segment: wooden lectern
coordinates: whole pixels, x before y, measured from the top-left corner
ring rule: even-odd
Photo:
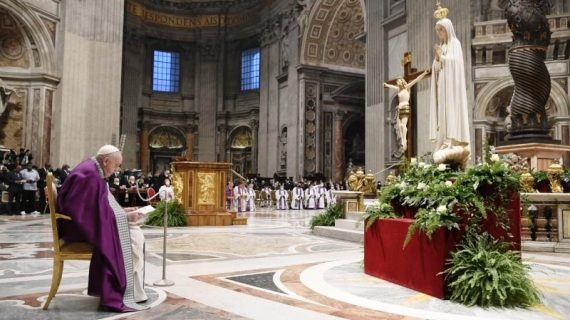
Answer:
[[[171,164],[174,171],[172,184],[175,190],[177,200],[181,202],[186,212],[187,225],[192,226],[217,226],[232,225],[232,216],[226,208],[226,197],[225,190],[227,178],[231,165],[230,163],[198,162],[186,161],[176,161]]]

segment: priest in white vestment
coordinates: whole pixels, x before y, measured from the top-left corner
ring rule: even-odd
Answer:
[[[291,209],[296,210],[301,210],[303,207],[303,202],[304,192],[302,188],[298,185],[297,185],[293,188],[292,192],[292,196]]]
[[[288,192],[285,190],[283,185],[281,185],[279,190],[276,191],[276,209],[279,210],[287,210],[288,206],[287,204],[288,196]]]
[[[233,205],[236,211],[237,212],[241,212],[240,207],[240,184],[236,184],[233,189],[233,199],[234,203]]]
[[[255,202],[256,194],[254,189],[253,188],[253,184],[249,184],[247,191],[247,211],[251,212],[256,211]]]
[[[316,192],[314,184],[310,186],[305,190],[305,202],[306,200],[305,207],[307,209],[315,209],[316,207]]]
[[[316,187],[317,192],[317,196],[318,200],[317,203],[317,207],[318,209],[322,209],[326,208],[326,191],[327,191],[324,185],[322,184],[320,184],[320,185]]]

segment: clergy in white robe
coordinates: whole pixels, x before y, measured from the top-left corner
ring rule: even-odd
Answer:
[[[171,185],[170,179],[166,178],[164,181],[164,185],[163,185],[159,188],[158,193],[160,200],[166,201],[170,201],[175,199],[174,191]]]
[[[318,209],[322,209],[326,208],[326,187],[325,189],[324,185],[321,184],[316,188],[317,192],[317,207]]]
[[[303,207],[304,190],[298,185],[293,188],[292,192],[292,196],[291,209],[296,210],[301,210]]]
[[[287,210],[288,206],[287,202],[288,198],[288,193],[284,188],[283,186],[280,186],[279,190],[276,191],[276,209],[279,210]]]
[[[314,185],[310,185],[305,191],[305,208],[308,209],[315,209],[316,207],[316,191]]]
[[[247,211],[251,212],[256,211],[255,203],[256,197],[255,191],[253,188],[253,184],[248,185],[246,201],[247,201]]]
[[[245,185],[245,183],[241,183],[240,185],[239,192],[239,205],[240,209],[239,212],[243,212],[247,211],[247,205],[248,193],[247,188]]]
[[[241,212],[240,209],[240,186],[239,184],[233,187],[233,203],[234,201],[233,207],[235,208],[236,212]]]

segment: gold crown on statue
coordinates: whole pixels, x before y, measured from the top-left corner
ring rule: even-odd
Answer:
[[[434,17],[439,20],[446,18],[448,17],[449,11],[448,9],[441,6],[441,2],[438,0],[436,4],[437,8],[434,13]]]

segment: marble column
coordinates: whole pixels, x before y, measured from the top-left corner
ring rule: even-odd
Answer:
[[[251,148],[252,156],[252,173],[258,173],[258,165],[257,161],[258,147],[258,139],[259,121],[255,119],[249,122],[250,127],[252,132],[252,150]]]
[[[137,160],[137,134],[138,132],[137,123],[139,119],[139,108],[141,108],[141,101],[143,92],[144,52],[144,38],[132,32],[125,34],[125,57],[123,63],[122,109],[121,126],[121,134],[126,135],[126,140],[123,152],[123,167],[128,168],[137,168],[140,164]]]
[[[124,0],[93,0],[91,1],[64,1],[60,3],[61,21],[57,36],[58,42],[58,66],[62,81],[56,90],[54,104],[55,108],[54,117],[53,144],[51,161],[54,165],[68,162],[72,167],[93,153],[102,145],[119,139],[121,103],[121,73],[123,42]]]
[[[196,103],[200,109],[198,132],[199,147],[198,160],[203,161],[216,161],[216,123],[217,97],[218,65],[217,67],[219,46],[217,39],[206,39],[199,43],[199,56],[198,71],[196,74],[197,93],[196,98]]]
[[[366,43],[366,97],[365,120],[365,161],[366,169],[378,172],[384,168],[386,155],[385,156],[384,144],[386,137],[386,131],[384,123],[385,110],[383,85],[385,74],[385,33],[383,23],[384,10],[382,9],[385,5],[384,1],[368,1],[366,7],[366,28],[367,32]],[[412,1],[414,9],[416,1]]]
[[[218,150],[219,156],[219,161],[222,162],[226,162],[227,138],[228,140],[227,134],[228,126],[225,124],[219,124],[217,128],[218,132],[219,142],[219,152]]]
[[[343,128],[342,128],[344,117],[345,116],[344,112],[337,112],[335,115],[334,140],[334,181],[337,182],[343,181],[344,153],[344,147]]]
[[[144,174],[148,173],[150,169],[149,163],[150,163],[149,137],[149,130],[147,125],[143,125],[143,127],[140,133],[140,163],[141,169]]]
[[[186,160],[188,161],[192,161],[193,159],[194,145],[194,132],[196,128],[194,125],[190,125],[186,127]]]
[[[299,158],[299,155],[303,154],[302,137],[300,118],[299,95],[300,97],[299,82],[299,75],[296,68],[299,64],[299,55],[298,57],[299,48],[298,33],[299,29],[296,27],[291,30],[289,37],[289,62],[287,82],[288,102],[288,110],[289,120],[287,125],[288,129],[287,134],[288,134],[287,153],[289,160],[287,164],[287,176],[297,179],[302,176],[303,169],[302,164],[295,160]]]

